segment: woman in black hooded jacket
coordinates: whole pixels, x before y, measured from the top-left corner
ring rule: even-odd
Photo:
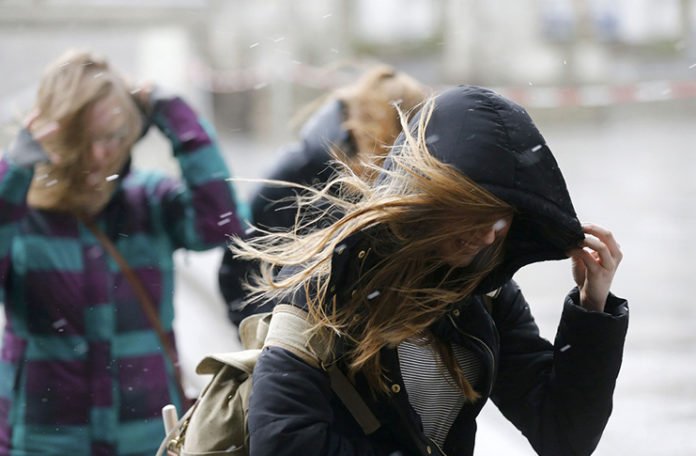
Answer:
[[[595,449],[611,412],[613,391],[620,367],[628,317],[627,301],[610,294],[610,284],[623,255],[609,230],[578,221],[560,171],[546,143],[523,108],[487,89],[464,85],[439,94],[418,113],[388,157],[376,182],[363,182],[356,176],[344,178],[350,193],[332,201],[341,217],[329,227],[307,234],[277,235],[234,247],[243,257],[263,260],[264,272],[283,266],[280,276],[264,275],[255,285],[261,299],[286,301],[303,308],[334,354],[331,364],[345,373],[376,420],[369,428],[357,422],[349,400],[346,404],[335,394],[328,371],[311,366],[289,352],[276,346],[264,348],[255,369],[248,421],[251,456],[318,455],[473,455],[477,415],[489,397],[526,437],[539,455],[587,455]],[[576,286],[566,298],[555,343],[542,339],[527,304],[511,275],[528,263],[570,257]]]

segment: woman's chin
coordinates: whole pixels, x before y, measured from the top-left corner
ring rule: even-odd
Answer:
[[[95,189],[99,187],[103,182],[104,181],[101,177],[101,176],[95,173],[91,174],[90,174],[86,177],[85,181],[87,188],[91,189]]]
[[[452,267],[459,268],[467,267],[471,265],[476,255],[463,255],[444,259],[445,263]]]

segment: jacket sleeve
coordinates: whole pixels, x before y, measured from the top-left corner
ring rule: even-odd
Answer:
[[[492,394],[492,399],[502,412],[526,437],[539,455],[590,455],[596,448],[611,413],[613,392],[621,364],[625,337],[628,323],[628,309],[626,301],[613,295],[609,296],[605,312],[590,312],[580,307],[578,290],[574,289],[565,299],[563,312],[554,345],[541,338],[527,303],[516,283],[510,282],[503,289],[494,306],[493,314],[500,334],[500,354],[497,379]]]
[[[194,111],[181,98],[175,97],[158,101],[154,106],[153,122],[171,142],[174,154],[180,165],[183,181],[171,179],[162,180],[155,191],[160,201],[164,226],[171,238],[175,247],[182,247],[194,250],[202,250],[224,245],[229,235],[242,233],[233,188],[228,180],[230,176],[226,163],[220,153],[218,144],[212,128],[199,119]]]
[[[271,347],[264,349],[254,370],[248,422],[250,438],[250,456],[283,456],[287,455],[320,456],[374,456],[378,454],[365,437],[348,437],[341,435],[333,425],[334,416],[331,401],[332,392],[328,376],[323,372],[310,366],[282,348]]]
[[[296,187],[263,182],[256,190],[251,199],[251,218],[254,225],[260,228],[273,230],[288,231],[294,226],[297,212],[297,195],[302,192]],[[288,145],[282,152],[279,160],[271,171],[266,177],[267,180],[288,182],[300,185],[311,185],[316,176],[316,171],[311,160],[310,152],[303,143],[299,142]]]
[[[26,200],[34,172],[32,167],[21,167],[8,157],[3,155],[0,159],[0,303],[4,301],[4,291],[7,281],[10,265],[10,253],[12,241],[18,229],[18,223],[25,215],[28,208]]]
[[[243,319],[250,315],[260,313],[272,311],[274,306],[272,301],[264,302],[260,304],[253,302],[247,302],[247,293],[242,284],[251,277],[250,276],[258,271],[258,264],[253,261],[243,260],[235,257],[229,249],[225,249],[221,263],[218,272],[218,283],[220,291],[227,307],[228,317],[231,323],[238,327]]]
[[[321,146],[315,142],[305,140],[286,146],[273,170],[266,175],[267,180],[288,182],[304,186],[322,186],[333,176],[335,171],[331,164],[332,157],[327,146]],[[294,227],[298,210],[297,204],[297,196],[305,192],[299,187],[264,183],[257,188],[251,200],[251,217],[254,225],[260,228],[283,231],[287,231]]]

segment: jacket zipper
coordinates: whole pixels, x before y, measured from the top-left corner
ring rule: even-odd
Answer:
[[[493,377],[495,372],[496,365],[495,357],[491,349],[484,341],[477,337],[467,333],[460,329],[451,314],[447,314],[449,319],[457,331],[464,336],[476,342],[484,348],[489,355],[491,359],[490,370],[489,368],[490,373],[489,377],[490,377],[487,396],[490,397],[492,390],[494,381]]]
[[[447,455],[437,443],[431,439],[428,438],[427,440],[438,449],[439,453],[443,456],[447,456]]]

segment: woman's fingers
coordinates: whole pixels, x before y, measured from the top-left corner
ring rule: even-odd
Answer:
[[[32,109],[34,110],[30,111],[28,115],[24,118],[23,125],[27,129],[31,127],[38,117],[40,113],[37,109]]]
[[[582,249],[575,249],[571,251],[570,250],[569,255],[572,261],[572,272],[573,278],[575,282],[578,287],[582,287],[585,282],[587,275],[587,262],[592,261],[592,258],[586,258],[590,254]]]
[[[607,246],[611,255],[615,260],[617,264],[621,261],[623,255],[620,249],[620,246],[614,237],[611,231],[599,225],[591,223],[583,223],[583,231],[587,234],[593,235]]]
[[[33,109],[25,118],[23,122],[24,128],[31,134],[31,138],[38,143],[51,139],[60,131],[60,124],[56,121],[50,121],[38,128],[35,128],[35,122],[39,119],[41,112],[37,109]],[[51,163],[56,164],[60,163],[61,157],[57,154],[51,152],[41,145],[42,150],[46,155]]]
[[[587,236],[582,244],[585,249],[589,249],[591,251],[583,250],[592,260],[588,266],[588,268],[592,269],[596,267],[602,267],[608,270],[614,270],[618,265],[609,248],[604,242],[592,236]]]
[[[40,141],[48,139],[57,133],[60,129],[60,124],[54,120],[50,120],[39,128],[34,128],[34,125],[39,118],[41,113],[38,109],[33,109],[25,118],[22,125],[31,132],[34,139]]]
[[[619,245],[610,231],[598,225],[586,223],[582,225],[586,236],[582,243],[580,248],[570,252],[573,259],[573,272],[574,278],[580,290],[580,297],[581,305],[587,309],[600,311],[604,309],[606,298],[609,292],[614,275],[623,256]]]
[[[33,132],[33,136],[37,141],[41,141],[49,139],[55,135],[60,129],[60,125],[56,121],[52,121]]]
[[[154,89],[154,81],[144,81],[135,86],[131,91],[131,93],[139,107],[142,111],[148,114],[150,109],[150,98]]]

